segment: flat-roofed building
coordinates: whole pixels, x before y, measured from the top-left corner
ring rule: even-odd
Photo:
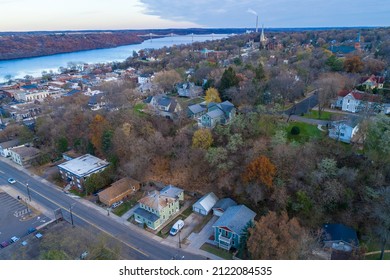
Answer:
[[[22,145],[24,146],[20,146],[13,148],[9,149],[9,155],[14,162],[22,166],[27,166],[31,165],[32,161],[38,157],[41,153],[39,149],[32,147]]]
[[[84,155],[79,157],[68,161],[58,165],[59,170],[62,178],[68,182],[71,186],[76,186],[80,189],[83,189],[83,184],[86,178],[93,174],[98,173],[102,171],[109,166],[109,162],[98,158],[89,154]]]

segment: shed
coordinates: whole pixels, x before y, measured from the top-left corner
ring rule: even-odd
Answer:
[[[217,203],[218,199],[218,197],[212,192],[209,193],[205,195],[201,198],[192,206],[193,212],[195,212],[205,216],[211,211],[213,206]]]

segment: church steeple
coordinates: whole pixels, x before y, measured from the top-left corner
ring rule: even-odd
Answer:
[[[265,37],[264,30],[264,25],[262,25],[262,29],[260,37],[260,43],[262,47],[265,47],[266,41],[267,43],[267,38]]]

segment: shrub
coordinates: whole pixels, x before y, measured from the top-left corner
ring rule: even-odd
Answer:
[[[300,128],[297,126],[293,126],[291,129],[291,134],[294,135],[299,135],[300,133]]]

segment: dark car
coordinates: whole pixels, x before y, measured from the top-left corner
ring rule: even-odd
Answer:
[[[8,247],[6,246],[10,245],[10,243],[6,241],[2,241],[4,242],[0,243],[0,246],[3,248]]]
[[[28,230],[28,234],[30,234],[36,231],[36,228],[29,228]]]

